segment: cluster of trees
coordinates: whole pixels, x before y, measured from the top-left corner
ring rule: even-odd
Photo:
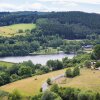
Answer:
[[[99,60],[100,58],[100,44],[96,45],[92,54],[92,58],[96,60]]]
[[[100,98],[100,94],[98,93],[96,93],[92,91],[86,91],[78,89],[70,88],[71,87],[67,88],[64,88],[60,87],[59,88],[57,84],[53,84],[55,85],[51,86],[51,89],[48,91],[46,91],[43,93],[33,97],[32,100],[99,100]]]
[[[5,43],[1,43],[0,46],[0,55],[1,57],[8,56],[22,56],[29,55],[29,53],[36,51],[39,49],[40,45],[38,41],[34,41],[30,43],[26,41],[27,42],[23,41],[25,42],[18,42],[14,43],[13,44],[14,40],[9,40],[11,41],[6,41]],[[7,42],[9,43],[6,43]]]
[[[71,68],[67,69],[65,73],[66,77],[71,77],[72,78],[76,76],[80,75],[80,71],[79,67],[76,67],[72,70]]]
[[[38,64],[34,65],[31,61],[26,61],[28,62],[25,62],[17,64],[13,64],[12,66],[8,67],[4,66],[0,66],[0,86],[5,85],[5,84],[13,82],[27,77],[31,77],[33,75],[38,75],[50,72],[50,71],[49,67],[45,66],[40,65],[42,64]]]
[[[91,58],[91,54],[86,54],[88,53],[84,54],[79,54],[72,59],[68,59],[67,57],[63,58],[62,61],[64,67],[76,67],[74,66],[78,67],[76,66],[83,67],[85,67],[83,66],[88,67],[90,66],[84,66],[86,65],[86,62],[89,62],[90,65]]]
[[[34,23],[36,21],[38,13],[37,15],[37,12],[29,12],[25,11],[23,12],[0,12],[0,26],[5,26],[13,24],[24,23],[32,23],[33,22]]]
[[[46,63],[48,64],[44,66],[40,64],[38,64],[34,65],[30,60],[22,63],[17,64],[13,64],[13,65],[9,67],[5,66],[0,66],[0,86],[5,85],[5,84],[13,82],[24,78],[30,77],[34,75],[39,75],[50,72],[50,71],[59,70],[63,68],[64,68],[63,65],[63,63],[62,62],[58,60],[53,60],[55,61],[51,60]]]
[[[63,68],[64,68],[63,63],[61,61],[57,60],[49,60],[48,62],[47,60],[47,65],[50,69],[54,71],[55,70],[59,70]]]
[[[58,36],[48,36],[46,37],[37,32],[35,33],[36,32],[32,32],[32,34],[27,34],[26,36],[22,36],[8,37],[0,37],[0,55],[1,57],[6,56],[22,56],[29,55],[29,54],[34,52],[37,51],[44,49],[48,47],[51,47],[56,48],[63,44],[63,40]]]

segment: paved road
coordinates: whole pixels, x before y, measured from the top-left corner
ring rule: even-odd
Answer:
[[[42,90],[43,92],[47,90],[49,88],[49,84],[48,86],[47,82],[44,82],[42,86]],[[64,77],[64,74],[60,74],[62,75],[59,75],[55,77],[51,78],[51,80],[52,82],[61,78]]]

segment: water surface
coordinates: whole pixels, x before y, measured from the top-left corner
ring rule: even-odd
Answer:
[[[61,60],[63,59],[61,58],[68,57],[70,59],[72,59],[74,56],[74,54],[55,54],[51,55],[40,55],[26,56],[12,57],[6,57],[0,58],[0,61],[3,61],[17,63],[21,63],[21,62],[30,60],[35,64],[40,64],[45,65],[48,60],[58,60],[56,59]]]

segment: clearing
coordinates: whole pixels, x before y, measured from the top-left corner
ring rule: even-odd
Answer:
[[[26,35],[25,30],[31,30],[36,28],[36,25],[31,23],[29,24],[17,24],[6,26],[4,26],[0,27],[0,36],[4,36],[9,37],[17,35],[25,35],[25,33]],[[22,32],[17,32],[20,30],[24,31]]]

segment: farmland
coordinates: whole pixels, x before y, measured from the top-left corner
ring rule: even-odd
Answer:
[[[62,70],[56,71],[55,71],[47,74],[35,76],[25,79],[21,80],[8,84],[1,87],[0,88],[0,89],[11,93],[12,91],[16,89],[21,93],[22,93],[22,95],[26,96],[30,96],[38,94],[43,83],[49,78],[51,78],[64,73],[65,71],[65,69]]]
[[[63,78],[56,81],[54,82],[60,85],[58,86],[67,87],[80,88],[80,89],[85,90],[91,90],[96,92],[100,92],[100,71],[97,70],[83,69],[82,68],[80,76],[78,76],[74,78]]]
[[[31,30],[37,27],[35,26],[37,25],[33,24],[29,23],[31,24],[15,24],[8,26],[4,26],[0,27],[0,36],[4,36],[9,37],[17,35],[25,35],[26,34],[25,30]],[[24,32],[19,32],[19,30],[22,30]]]

